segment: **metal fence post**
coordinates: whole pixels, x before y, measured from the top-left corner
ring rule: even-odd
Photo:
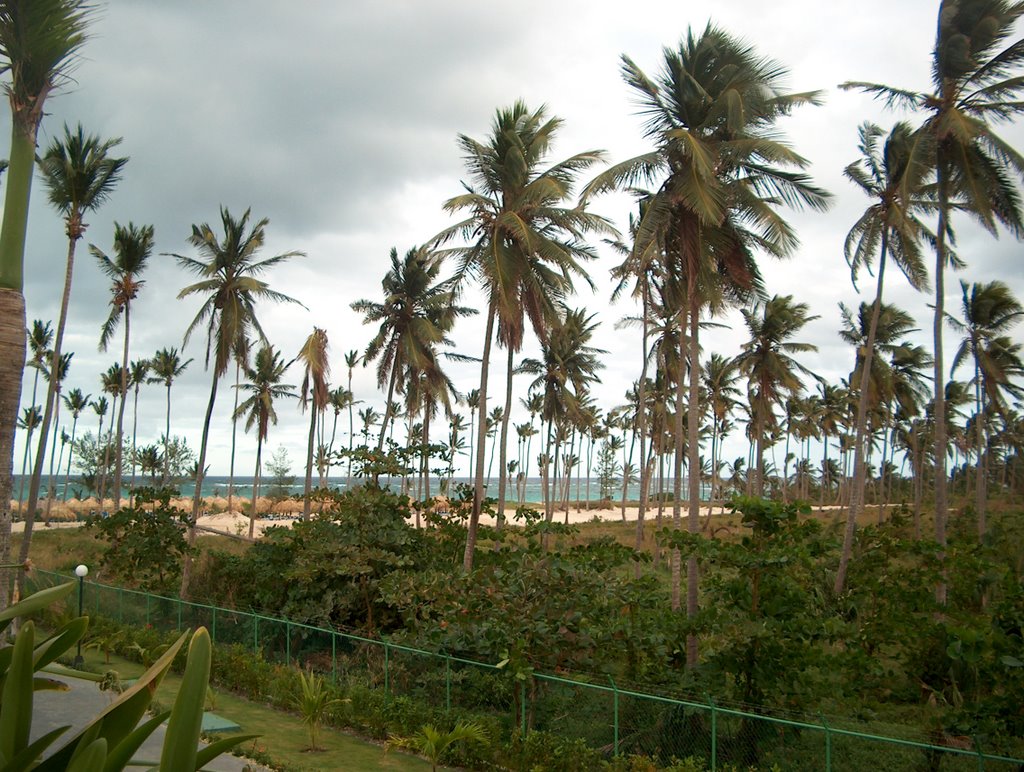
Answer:
[[[123,589],[118,587],[118,620],[120,624],[123,624]]]
[[[151,596],[147,592],[146,596],[146,625],[149,626],[150,624],[150,602]]]
[[[985,766],[985,759],[978,741],[977,736],[973,737],[974,746],[978,756],[978,767],[979,772],[984,772]]]
[[[332,683],[337,683],[337,656],[336,651],[337,633],[332,631],[331,635],[332,645]]]
[[[257,653],[259,645],[258,636],[258,624],[259,618],[257,614],[253,614],[253,652],[254,656]]]
[[[216,639],[217,607],[213,606],[215,607],[211,607],[212,611],[211,634],[211,639],[212,643],[216,644]]]
[[[613,689],[613,754],[617,758],[619,754],[619,695],[618,690],[613,678],[609,675],[609,680]]]
[[[708,694],[706,697],[710,708],[711,718],[711,768],[712,772],[717,771],[717,708],[714,699]]]
[[[824,729],[826,742],[825,745],[825,772],[831,772],[831,757],[832,745],[830,729],[824,714],[819,714]]]
[[[286,620],[286,664],[291,665],[291,626],[290,622]]]
[[[183,603],[181,599],[177,599],[177,631],[180,633],[182,626],[182,607]]]
[[[450,713],[451,709],[451,660],[450,656],[446,654],[445,656],[446,668],[446,712]]]
[[[384,648],[384,681],[385,699],[387,700],[390,695],[390,647],[387,641],[383,642]]]

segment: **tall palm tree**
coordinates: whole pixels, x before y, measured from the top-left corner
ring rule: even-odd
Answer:
[[[794,302],[793,297],[776,295],[754,309],[742,309],[742,314],[750,336],[736,360],[736,366],[748,379],[756,448],[755,452],[754,493],[762,496],[764,476],[764,443],[768,432],[775,424],[774,407],[780,404],[786,396],[799,396],[804,387],[800,374],[813,375],[810,370],[793,358],[792,354],[817,351],[816,345],[790,340],[809,322],[819,317],[809,314],[809,306],[805,303]]]
[[[293,251],[258,260],[258,254],[265,242],[268,220],[264,218],[250,225],[248,209],[236,220],[226,207],[220,210],[223,238],[219,237],[209,224],[194,225],[188,242],[206,260],[174,254],[180,266],[198,277],[199,281],[184,288],[178,294],[179,299],[195,295],[205,296],[205,300],[184,334],[184,343],[202,325],[207,331],[206,368],[212,375],[210,395],[204,420],[190,520],[189,543],[194,545],[196,524],[202,500],[202,485],[205,475],[209,430],[219,382],[232,359],[242,354],[245,342],[256,336],[266,342],[266,337],[256,315],[256,302],[260,300],[293,303],[299,302],[274,290],[260,277],[272,268],[304,253]],[[186,596],[191,578],[191,560],[187,555],[183,567],[181,596]]]
[[[883,287],[887,260],[890,255],[913,288],[920,291],[927,288],[927,274],[920,248],[920,240],[931,235],[918,217],[931,204],[935,194],[930,182],[931,167],[929,162],[931,136],[924,132],[915,132],[907,123],[898,123],[887,136],[881,128],[866,122],[859,130],[861,158],[846,167],[845,175],[873,200],[866,211],[860,216],[847,236],[844,247],[854,286],[860,268],[870,268],[877,252],[878,262],[875,297],[863,349],[858,350],[858,368],[851,385],[860,386],[855,423],[854,452],[854,477],[844,535],[844,543],[834,585],[835,593],[843,590],[858,517],[863,509],[866,477],[865,437],[870,391],[866,386],[875,356],[875,342],[883,307]]]
[[[17,427],[26,433],[26,440],[23,452],[23,459],[21,471],[21,485],[19,489],[19,509],[23,514],[25,511],[25,502],[23,498],[24,480],[31,455],[31,444],[30,439],[33,433],[40,426],[42,418],[41,408],[36,405],[22,409],[22,414],[18,421]]]
[[[396,391],[405,393],[407,379],[418,371],[425,372],[436,367],[437,346],[448,342],[446,335],[457,317],[476,313],[471,309],[454,305],[452,289],[436,280],[442,267],[440,261],[427,250],[414,247],[406,252],[404,259],[400,259],[395,248],[390,251],[390,269],[381,282],[384,296],[384,303],[361,299],[350,304],[353,310],[364,315],[363,324],[380,323],[377,333],[366,348],[361,360],[366,364],[378,359],[377,372],[378,387],[387,386],[386,407],[377,448],[381,449],[388,424],[393,415],[392,406]]]
[[[130,330],[132,301],[136,299],[141,288],[146,283],[139,278],[146,268],[153,249],[154,237],[153,226],[136,226],[133,222],[125,226],[115,223],[113,259],[94,245],[90,244],[90,251],[97,261],[101,270],[111,281],[111,311],[102,328],[99,347],[104,352],[122,317],[124,330],[121,370],[121,401],[117,416],[113,497],[115,510],[120,507],[123,467],[122,451],[123,420],[130,375],[129,360]]]
[[[94,399],[90,404],[98,418],[97,449],[105,446],[103,435],[103,422],[109,407],[109,402],[105,396],[101,395]],[[97,472],[100,478],[99,482],[101,483],[103,470],[101,467]],[[97,493],[99,493],[99,485],[97,485]],[[102,507],[102,498],[100,503]]]
[[[69,448],[62,501],[66,502],[67,498],[71,466],[78,419],[89,403],[91,395],[85,395],[79,387],[70,390],[63,399],[65,407],[72,414],[72,430],[69,442]]]
[[[125,379],[125,372],[120,363],[115,361],[101,376],[102,387],[104,392],[111,395],[111,422],[108,428],[108,435],[103,445],[103,462],[99,482],[99,499],[102,507],[106,494],[111,460],[110,455],[111,446],[113,439],[113,429],[115,417],[118,413],[119,402],[121,406],[126,393],[124,389]]]
[[[267,438],[270,424],[277,424],[275,400],[296,397],[293,386],[280,383],[289,365],[281,360],[281,354],[268,345],[263,345],[255,355],[254,366],[246,371],[247,383],[243,383],[240,388],[251,395],[236,409],[236,418],[245,417],[245,432],[256,426],[257,448],[250,514],[249,538],[254,538],[254,525],[257,513],[261,471],[261,459],[262,447]]]
[[[10,548],[10,506],[15,432],[25,358],[24,330],[26,321],[23,288],[23,269],[31,186],[35,164],[37,135],[48,96],[69,81],[69,73],[87,37],[86,32],[96,7],[87,0],[1,0],[0,5],[0,70],[10,72],[10,79],[4,86],[11,110],[11,143],[0,237],[0,407],[0,507],[0,563],[8,564]],[[7,594],[0,592],[0,607],[7,608]]]
[[[64,218],[68,244],[61,308],[51,358],[51,368],[60,360],[69,305],[76,248],[88,225],[83,220],[86,213],[94,211],[107,200],[121,177],[127,158],[115,158],[108,154],[121,142],[120,138],[104,141],[93,135],[86,135],[80,123],[74,133],[65,125],[63,138],[55,138],[48,147],[39,164],[50,203]],[[41,424],[40,445],[29,491],[30,510],[34,511],[39,493],[46,437],[49,432],[53,414],[59,407],[57,395],[52,390],[56,383],[51,382]],[[26,529],[21,552],[27,556],[31,540],[32,520],[26,522]]]
[[[970,284],[961,280],[962,300],[961,309],[962,319],[949,318],[949,322],[962,338],[952,364],[953,373],[970,358],[974,369],[972,380],[975,392],[975,422],[977,454],[976,496],[975,507],[978,523],[979,539],[986,534],[986,457],[988,425],[986,407],[991,405],[1004,415],[1007,408],[1002,392],[1007,390],[1019,397],[1021,391],[1010,382],[1010,376],[1020,372],[1019,356],[1014,356],[1013,344],[1003,336],[1024,317],[1024,308],[1006,284],[1000,281]]]
[[[50,346],[53,339],[53,332],[51,323],[36,319],[31,327],[26,330],[28,346],[31,354],[28,364],[34,371],[31,406],[36,407],[39,378],[51,356]],[[27,448],[31,444],[34,433],[42,424],[42,411],[39,421],[26,422],[22,419],[23,428],[26,432],[26,451],[23,455],[23,464],[20,477],[19,490],[19,501],[23,511],[25,507],[26,462],[28,457]]]
[[[235,358],[236,374],[234,390],[234,405],[232,411],[231,449],[230,453],[227,508],[230,513],[233,509],[235,460],[237,444],[237,416],[240,393],[241,375],[243,371],[243,366],[247,366],[249,359],[249,352],[252,344],[251,340],[246,339],[242,345],[242,351]]]
[[[363,426],[362,431],[365,445],[369,443],[370,430],[379,422],[380,416],[373,407],[368,407],[358,412],[358,414]]]
[[[161,484],[165,486],[169,484],[169,463],[170,455],[169,451],[171,412],[171,388],[174,380],[182,374],[193,359],[182,361],[177,349],[172,347],[158,350],[149,361],[153,375],[148,379],[148,383],[162,383],[166,389],[166,414],[165,429],[163,441],[164,448]]]
[[[329,344],[326,331],[320,328],[314,327],[313,331],[305,341],[296,358],[304,364],[304,376],[300,389],[302,409],[310,408],[310,426],[308,440],[304,494],[303,519],[309,520],[311,508],[312,474],[315,431],[318,417],[328,406],[330,394],[328,380],[330,373],[328,354]]]
[[[352,455],[354,439],[354,425],[353,416],[354,406],[356,403],[352,389],[352,381],[354,369],[361,359],[358,350],[351,350],[346,353],[344,358],[347,371],[348,390],[350,397],[348,406],[349,428],[349,440],[348,449],[349,453],[347,475],[346,489],[350,489],[352,484]]]
[[[467,244],[449,251],[458,260],[455,281],[460,285],[468,279],[480,279],[487,297],[487,320],[481,367],[479,418],[487,414],[487,391],[492,341],[497,324],[497,338],[508,352],[505,419],[502,424],[501,464],[504,468],[512,374],[511,357],[522,348],[526,319],[542,343],[553,320],[557,317],[557,304],[571,293],[573,277],[587,277],[581,263],[595,254],[582,240],[589,231],[611,232],[606,220],[586,211],[583,206],[564,207],[578,175],[602,157],[598,151],[583,152],[545,168],[551,145],[562,121],[547,117],[544,108],[531,112],[521,101],[512,106],[496,112],[490,136],[483,143],[461,134],[458,140],[471,182],[465,185],[466,192],[445,202],[447,212],[467,212],[467,217],[439,234],[434,241],[440,244],[459,237]],[[479,519],[483,498],[486,427],[482,417],[477,428],[473,508],[469,520],[463,565],[466,572],[472,570]]]
[[[702,368],[702,377],[704,389],[712,420],[712,470],[711,497],[714,498],[718,485],[718,466],[722,428],[738,402],[740,392],[736,384],[739,377],[739,373],[733,360],[713,352]]]
[[[55,426],[59,424],[59,408],[62,386],[67,376],[74,353],[69,351],[58,359],[56,369],[52,369],[52,363],[43,371],[48,385],[47,393],[52,393],[55,404],[52,409],[52,413]],[[55,496],[54,477],[54,465],[58,433],[54,430],[50,444],[49,457],[50,461],[48,473],[45,515],[45,522],[49,526],[52,503]],[[22,550],[28,557],[28,548],[23,546]],[[41,421],[41,431],[43,421]]]
[[[637,94],[645,120],[644,134],[656,144],[656,150],[612,167],[588,186],[587,195],[640,182],[659,184],[638,222],[633,250],[647,251],[655,244],[663,251],[674,283],[685,292],[685,300],[675,308],[680,353],[688,348],[689,374],[686,446],[688,453],[688,529],[695,534],[699,528],[700,481],[699,476],[699,323],[703,308],[714,314],[731,302],[748,299],[761,287],[753,251],[759,249],[779,258],[792,253],[798,243],[794,232],[775,210],[780,203],[822,210],[828,206],[828,194],[812,185],[808,176],[798,171],[808,163],[779,138],[775,123],[798,105],[818,102],[817,94],[786,94],[781,90],[785,69],[756,55],[752,48],[710,25],[697,37],[691,30],[676,50],[665,49],[663,67],[656,81],[649,78],[630,58],[623,56],[623,76]],[[688,562],[687,614],[692,617],[697,611],[697,564],[694,556]],[[680,368],[677,381],[676,437],[682,440],[683,373]],[[696,638],[689,636],[686,661],[691,668],[697,664]],[[676,481],[680,479],[683,443],[676,442]]]
[[[135,477],[136,465],[138,398],[140,386],[148,381],[148,375],[151,365],[149,360],[144,359],[131,362],[129,369],[129,378],[133,393],[132,443],[131,448],[131,475],[129,488],[130,492],[129,507],[134,498]]]
[[[924,110],[925,120],[921,130],[929,135],[933,144],[931,159],[935,169],[938,222],[935,232],[934,391],[935,535],[941,548],[946,544],[947,501],[945,376],[943,346],[945,290],[945,268],[956,260],[948,246],[953,230],[950,216],[954,209],[967,213],[993,233],[999,222],[1018,238],[1024,230],[1020,198],[1010,174],[1024,176],[1024,158],[994,131],[994,124],[1009,121],[1024,111],[1024,82],[1019,69],[1024,57],[1024,50],[1019,39],[1002,48],[1024,11],[1024,4],[1007,0],[943,0],[939,7],[937,33],[932,55],[932,89],[924,92],[909,91],[871,83],[853,82],[843,86],[859,89],[883,98],[889,105]],[[941,579],[936,588],[936,599],[944,605],[946,599],[946,582]]]
[[[351,409],[353,398],[350,390],[340,386],[331,391],[329,399],[330,406],[333,410],[334,415],[330,440],[328,444],[328,461],[327,474],[329,478],[330,467],[337,458],[334,448],[338,418],[343,410],[347,409]]]

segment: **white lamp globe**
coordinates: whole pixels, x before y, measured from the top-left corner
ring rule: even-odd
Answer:
[[[84,578],[88,573],[88,567],[84,564],[79,564],[75,569],[75,574],[80,578]]]

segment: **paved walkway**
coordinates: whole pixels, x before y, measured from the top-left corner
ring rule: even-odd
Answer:
[[[71,736],[111,703],[110,694],[99,690],[98,684],[85,680],[57,676],[71,688],[67,692],[41,691],[35,692],[31,740],[33,740],[51,730],[70,724],[72,728],[63,736]],[[263,769],[238,757],[222,755],[203,768],[220,772],[242,772]],[[166,728],[165,724],[157,728],[135,756],[142,760],[159,761]],[[60,746],[62,742],[58,739],[56,745]]]

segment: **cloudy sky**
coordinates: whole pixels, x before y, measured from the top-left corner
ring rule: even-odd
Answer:
[[[658,70],[662,49],[711,20],[789,67],[791,91],[825,90],[825,105],[801,110],[781,126],[797,150],[811,160],[815,181],[835,194],[835,206],[826,214],[792,213],[803,246],[785,263],[762,262],[769,293],[794,294],[821,317],[807,327],[804,338],[820,347],[802,362],[831,381],[849,374],[853,352],[838,339],[839,301],[856,302],[842,253],[842,239],[867,202],[842,176],[842,167],[856,159],[857,126],[867,118],[889,125],[894,119],[865,96],[836,89],[845,80],[877,81],[915,89],[927,89],[937,0],[837,2],[734,0],[727,2],[520,1],[511,16],[501,4],[460,0],[369,0],[278,2],[267,0],[109,0],[101,10],[70,87],[50,98],[40,140],[41,147],[76,121],[103,137],[123,137],[122,151],[132,158],[111,201],[88,219],[89,229],[78,253],[65,351],[75,351],[68,386],[99,394],[99,373],[119,358],[119,351],[97,352],[100,325],[108,314],[108,289],[85,245],[111,250],[114,221],[155,225],[158,253],[190,253],[186,240],[194,223],[219,224],[218,207],[270,218],[265,256],[295,249],[307,254],[271,274],[273,287],[302,301],[306,308],[260,306],[259,315],[271,342],[291,358],[315,324],[328,330],[335,384],[345,383],[344,352],[364,348],[373,333],[348,306],[358,298],[379,299],[391,246],[403,252],[450,224],[440,204],[460,191],[463,167],[455,142],[458,133],[484,139],[495,110],[520,98],[565,119],[554,156],[601,148],[613,162],[647,150],[631,95],[619,72],[619,56],[626,53],[650,75]],[[143,358],[163,347],[178,346],[199,302],[175,297],[190,280],[169,256],[154,256],[133,313],[131,359]],[[614,330],[616,320],[636,310],[627,300],[611,306],[608,270],[618,259],[606,250],[590,268],[597,290],[583,289],[576,303],[597,312],[602,323],[598,344],[608,350],[597,398],[604,409],[617,405],[640,370],[638,332]],[[37,179],[31,211],[25,286],[29,320],[57,318],[66,247],[63,228]],[[1019,244],[957,222],[959,245],[972,281],[1006,280],[1024,298]],[[174,388],[174,428],[197,450],[210,380],[203,369],[204,341],[196,337],[185,350],[195,360]],[[208,457],[212,474],[228,473],[231,391],[226,381],[219,395]],[[285,445],[298,468],[305,446],[305,419],[289,406],[282,406],[268,445]],[[139,405],[139,443],[158,439],[164,422],[163,390],[144,387]],[[889,274],[887,298],[916,314],[927,341],[931,298],[912,292],[897,273]],[[706,351],[736,354],[745,334],[735,313],[703,340]],[[483,320],[461,322],[454,335],[460,353],[481,354]],[[353,381],[356,398],[383,407],[371,368],[359,368]],[[596,210],[624,226],[630,201],[609,197],[596,202]],[[451,374],[462,393],[479,384],[475,367],[452,364]],[[238,472],[250,475],[256,441],[240,438]],[[1019,147],[1024,146],[1024,131],[1013,125],[1002,133]],[[743,454],[737,431],[725,457]],[[947,301],[956,302],[960,289],[952,276]],[[27,370],[23,406],[31,401],[31,372]],[[294,366],[289,381],[298,385],[302,373]],[[96,429],[91,410],[82,427]]]

